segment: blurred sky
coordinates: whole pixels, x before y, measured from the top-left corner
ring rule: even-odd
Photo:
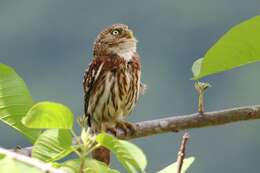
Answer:
[[[114,23],[123,23],[129,25],[134,31],[139,41],[138,51],[142,58],[143,70],[143,80],[148,86],[147,93],[141,99],[130,120],[137,121],[159,118],[171,115],[178,115],[196,112],[197,104],[197,94],[193,87],[194,82],[189,79],[193,76],[190,69],[194,60],[203,56],[206,50],[212,46],[220,36],[224,34],[230,27],[260,13],[260,0],[198,0],[194,1],[182,0],[133,0],[129,1],[119,0],[79,0],[75,1],[63,0],[0,0],[0,62],[7,64],[15,68],[24,79],[29,87],[35,101],[49,100],[63,103],[71,107],[76,115],[83,115],[83,101],[82,80],[84,71],[91,59],[93,41],[98,33],[105,27]],[[260,141],[259,137],[260,121],[253,121],[208,128],[189,130],[191,137],[188,146],[187,156],[194,155],[197,159],[189,172],[196,173],[228,173],[232,172],[241,173],[259,173],[260,167],[259,149]],[[213,86],[206,92],[206,110],[210,111],[237,106],[260,104],[259,90],[260,86],[259,73],[260,64],[256,63],[223,73],[207,77],[204,81],[210,82]],[[149,162],[148,173],[157,171],[174,161],[176,157],[182,133],[176,134],[167,134],[132,140],[146,152]],[[19,144],[23,146],[28,145],[25,139],[13,130],[1,124],[0,129],[0,145],[6,147],[13,147]],[[115,161],[114,166],[118,167]]]

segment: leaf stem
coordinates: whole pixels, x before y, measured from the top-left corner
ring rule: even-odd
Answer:
[[[197,90],[199,94],[198,107],[198,112],[201,114],[205,113],[204,112],[204,94],[207,88],[211,86],[210,85],[209,83],[197,82],[194,84],[195,89]]]
[[[84,173],[85,161],[85,154],[82,153],[80,159],[80,173]]]

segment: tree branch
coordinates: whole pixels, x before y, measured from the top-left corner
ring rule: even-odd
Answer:
[[[43,172],[50,173],[63,173],[65,172],[60,169],[56,169],[51,166],[51,164],[48,164],[36,159],[28,157],[24,155],[19,154],[15,152],[10,151],[2,148],[0,148],[0,154],[3,154],[10,158],[20,162],[24,163],[33,167],[37,168]]]
[[[208,126],[215,126],[230,123],[242,121],[260,119],[260,105],[256,105],[254,106],[240,107],[212,112],[204,112],[203,115],[198,113],[187,115],[173,116],[165,118],[145,121],[141,122],[134,123],[136,126],[136,132],[129,134],[125,134],[122,130],[118,129],[117,136],[118,138],[127,140],[135,138],[139,138],[163,133],[172,132],[176,132],[187,129],[207,127]],[[21,153],[26,153],[30,154],[31,148],[32,147],[28,147],[20,150]]]
[[[254,106],[240,107],[211,112],[204,112],[203,115],[198,113],[187,115],[173,116],[166,118],[151,120],[140,122],[135,123],[136,127],[136,131],[132,134],[125,135],[123,131],[118,131],[118,138],[123,139],[130,139],[144,137],[158,134],[163,133],[172,132],[176,132],[187,129],[207,127],[208,126],[214,126],[241,121],[260,119],[260,105],[256,105]]]

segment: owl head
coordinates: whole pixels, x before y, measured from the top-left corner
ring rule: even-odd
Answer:
[[[94,43],[93,51],[94,55],[97,55],[111,53],[117,54],[118,53],[124,53],[130,51],[136,51],[136,47],[137,41],[135,37],[134,36],[133,31],[129,29],[127,25],[121,24],[114,24],[106,28],[98,35],[96,40]]]

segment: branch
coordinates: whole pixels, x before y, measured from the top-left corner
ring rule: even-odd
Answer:
[[[187,129],[198,128],[210,126],[214,126],[241,121],[260,119],[260,105],[254,105],[256,106],[240,107],[212,112],[204,112],[203,115],[198,113],[187,115],[173,116],[166,118],[151,120],[140,122],[135,123],[136,127],[136,131],[132,134],[125,135],[123,131],[119,131],[117,137],[121,139],[130,139],[144,137],[158,134],[163,133],[172,132],[176,132]]]
[[[186,131],[185,134],[184,133],[180,148],[178,153],[177,162],[177,173],[181,173],[181,169],[183,164],[183,161],[185,157],[186,144],[187,144],[189,137],[189,135]]]
[[[28,157],[24,155],[18,154],[9,150],[8,150],[1,148],[0,149],[0,154],[3,154],[10,158],[26,164],[34,167],[39,169],[43,172],[50,173],[63,173],[65,172],[59,169],[56,169],[51,166],[51,164],[47,164],[40,161],[36,159]]]
[[[166,118],[151,120],[140,122],[134,123],[136,127],[136,131],[133,133],[125,134],[122,130],[118,129],[117,136],[118,138],[127,140],[131,139],[138,138],[170,132],[176,132],[187,129],[207,127],[208,126],[215,126],[230,123],[242,121],[260,119],[260,105],[254,105],[256,106],[240,107],[212,112],[204,112],[203,115],[198,113],[187,115],[173,116]],[[31,153],[31,147],[27,147],[17,152],[27,153]]]

